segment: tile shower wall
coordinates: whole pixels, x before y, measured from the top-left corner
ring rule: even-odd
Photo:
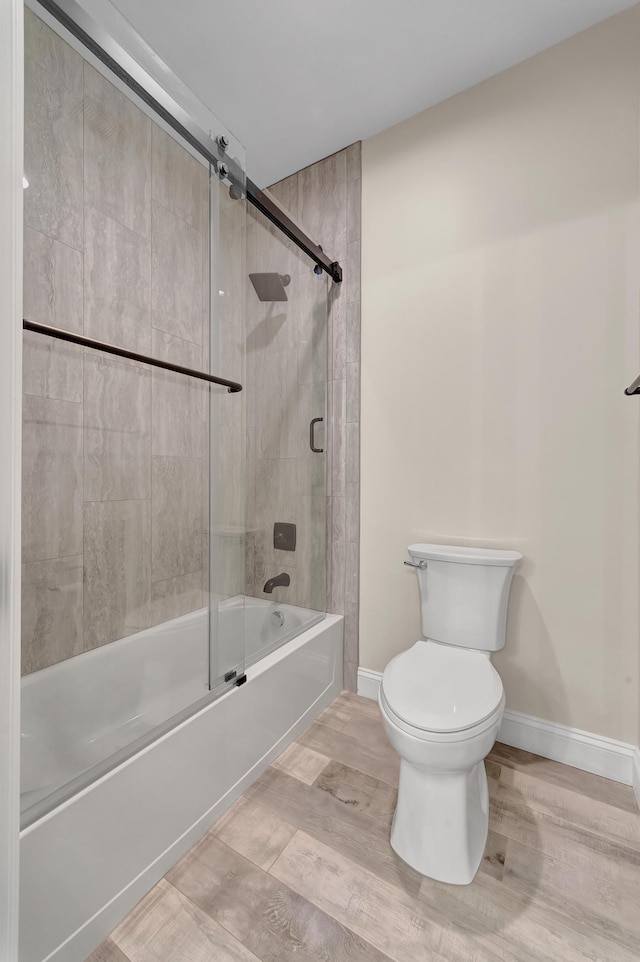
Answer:
[[[270,192],[315,241],[342,264],[345,278],[339,286],[313,273],[310,262],[252,210],[248,230],[248,270],[290,273],[289,302],[260,305],[251,287],[248,291],[247,315],[249,326],[247,383],[248,417],[248,488],[247,593],[262,597],[264,580],[284,570],[293,576],[290,589],[275,589],[271,598],[322,608],[345,616],[345,687],[356,690],[358,653],[360,325],[360,206],[361,200],[360,147],[358,143],[303,170],[270,188]],[[308,449],[308,423],[324,402],[324,380],[327,376],[328,441],[327,478],[308,476],[320,466]],[[271,542],[273,522],[279,520],[297,522],[299,546],[295,553],[274,551]],[[320,284],[327,290],[328,318],[322,304]],[[326,517],[327,564],[324,555]]]
[[[202,606],[204,585],[205,388],[176,376],[28,333],[24,355],[23,576],[23,672],[31,672]],[[204,167],[27,9],[25,31],[25,205],[24,317],[198,368],[205,363],[208,290],[208,173]]]

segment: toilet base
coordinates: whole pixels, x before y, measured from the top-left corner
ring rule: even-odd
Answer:
[[[481,862],[487,838],[489,802],[487,779],[483,760],[464,772],[445,773],[429,771],[401,758],[398,800],[391,831],[391,846],[404,861],[423,875],[445,883],[465,885],[472,881]]]

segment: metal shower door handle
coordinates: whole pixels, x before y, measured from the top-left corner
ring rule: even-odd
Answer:
[[[315,425],[318,423],[324,423],[324,417],[318,417],[316,418],[312,418],[309,425],[309,442],[310,450],[315,453],[323,453],[324,449],[315,446]]]

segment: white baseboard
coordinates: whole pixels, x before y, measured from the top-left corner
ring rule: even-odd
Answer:
[[[633,786],[636,800],[640,808],[640,748],[635,750],[633,757]]]
[[[626,784],[633,785],[640,806],[640,750],[636,746],[513,711],[505,710],[498,737],[499,742]],[[360,668],[358,672],[358,695],[377,700],[382,673]]]
[[[367,669],[359,668],[357,675],[357,694],[363,697],[373,700],[377,700],[382,676],[381,672],[372,671]]]
[[[505,710],[498,736],[498,740],[510,746],[522,749],[545,757],[628,785],[632,785],[633,758],[636,746],[570,727],[549,722],[518,712]]]

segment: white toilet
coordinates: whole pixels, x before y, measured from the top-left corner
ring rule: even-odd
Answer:
[[[519,552],[432,544],[415,544],[408,548],[411,561],[404,563],[416,567],[420,592],[423,639],[393,659],[384,670],[379,695],[379,704],[388,737],[401,759],[398,800],[391,831],[391,846],[403,860],[424,875],[451,884],[468,884],[473,880],[482,859],[488,828],[488,790],[484,761],[495,741],[506,701],[501,680],[490,660],[490,652],[504,648],[509,591],[515,567],[522,556]]]

